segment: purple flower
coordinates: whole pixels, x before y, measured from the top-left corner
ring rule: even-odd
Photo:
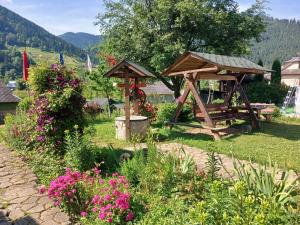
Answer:
[[[80,80],[79,79],[75,79],[70,81],[70,86],[75,89],[77,89],[80,85]]]
[[[58,70],[58,65],[56,64],[52,64],[51,67],[52,70]]]
[[[44,142],[46,140],[45,137],[46,136],[41,135],[37,137],[36,140],[40,142]]]

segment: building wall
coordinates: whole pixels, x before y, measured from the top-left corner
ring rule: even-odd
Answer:
[[[147,95],[147,101],[153,104],[166,103],[174,102],[175,98],[174,100],[174,96],[173,94],[171,95],[165,95],[159,94],[161,95]]]
[[[15,114],[18,103],[0,103],[0,113],[3,114],[11,113]]]
[[[287,69],[299,69],[299,63],[295,63],[286,68]]]
[[[300,85],[300,76],[299,78],[293,77],[295,78],[281,79],[281,81],[282,83],[287,85],[288,86],[296,86]]]

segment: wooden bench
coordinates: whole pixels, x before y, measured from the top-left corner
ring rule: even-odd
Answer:
[[[231,108],[229,105],[221,103],[216,103],[212,104],[207,104],[205,105],[208,112],[213,122],[228,121],[236,119],[236,115],[238,112],[238,110],[234,108]],[[205,119],[204,113],[202,112],[198,106],[194,105],[193,109],[195,118],[200,121],[203,122]]]

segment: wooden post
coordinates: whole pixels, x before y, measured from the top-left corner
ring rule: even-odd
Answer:
[[[126,140],[129,140],[131,137],[130,117],[130,101],[129,96],[130,98],[129,82],[129,78],[127,74],[125,77],[125,132]]]
[[[178,102],[174,117],[173,116],[172,122],[175,122],[176,123],[181,112],[184,104],[190,92],[190,89],[186,82],[184,92],[182,96],[180,96],[179,100],[178,98]]]
[[[251,120],[251,124],[254,130],[255,129],[259,129],[260,127],[259,122],[255,114],[253,109],[252,108],[250,103],[241,85],[241,82],[243,80],[244,76],[243,77],[241,80],[241,81],[236,81],[236,84],[237,88],[239,91],[244,102],[245,106],[249,112],[249,115]]]
[[[187,79],[187,83],[189,87],[191,92],[192,92],[195,99],[201,111],[204,115],[205,119],[205,123],[206,122],[208,126],[213,128],[215,127],[210,116],[202,99],[197,91],[195,87],[195,81],[193,80]]]
[[[138,100],[135,100],[134,103],[134,115],[139,115],[139,111]],[[138,78],[135,78],[134,81],[135,88],[138,88]]]

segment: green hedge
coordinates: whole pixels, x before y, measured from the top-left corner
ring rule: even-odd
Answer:
[[[282,104],[284,100],[286,95],[287,95],[288,87],[284,85],[275,83],[268,84],[265,82],[254,82],[245,86],[245,90],[247,94],[248,98],[250,102],[271,103],[273,103],[277,105],[281,105]]]
[[[163,123],[167,121],[170,121],[174,116],[175,111],[177,106],[176,103],[163,103],[158,106],[158,109],[156,121],[158,123]],[[192,119],[193,118],[192,107],[188,105],[184,105],[183,109],[178,119],[179,119],[180,122],[185,122]]]

